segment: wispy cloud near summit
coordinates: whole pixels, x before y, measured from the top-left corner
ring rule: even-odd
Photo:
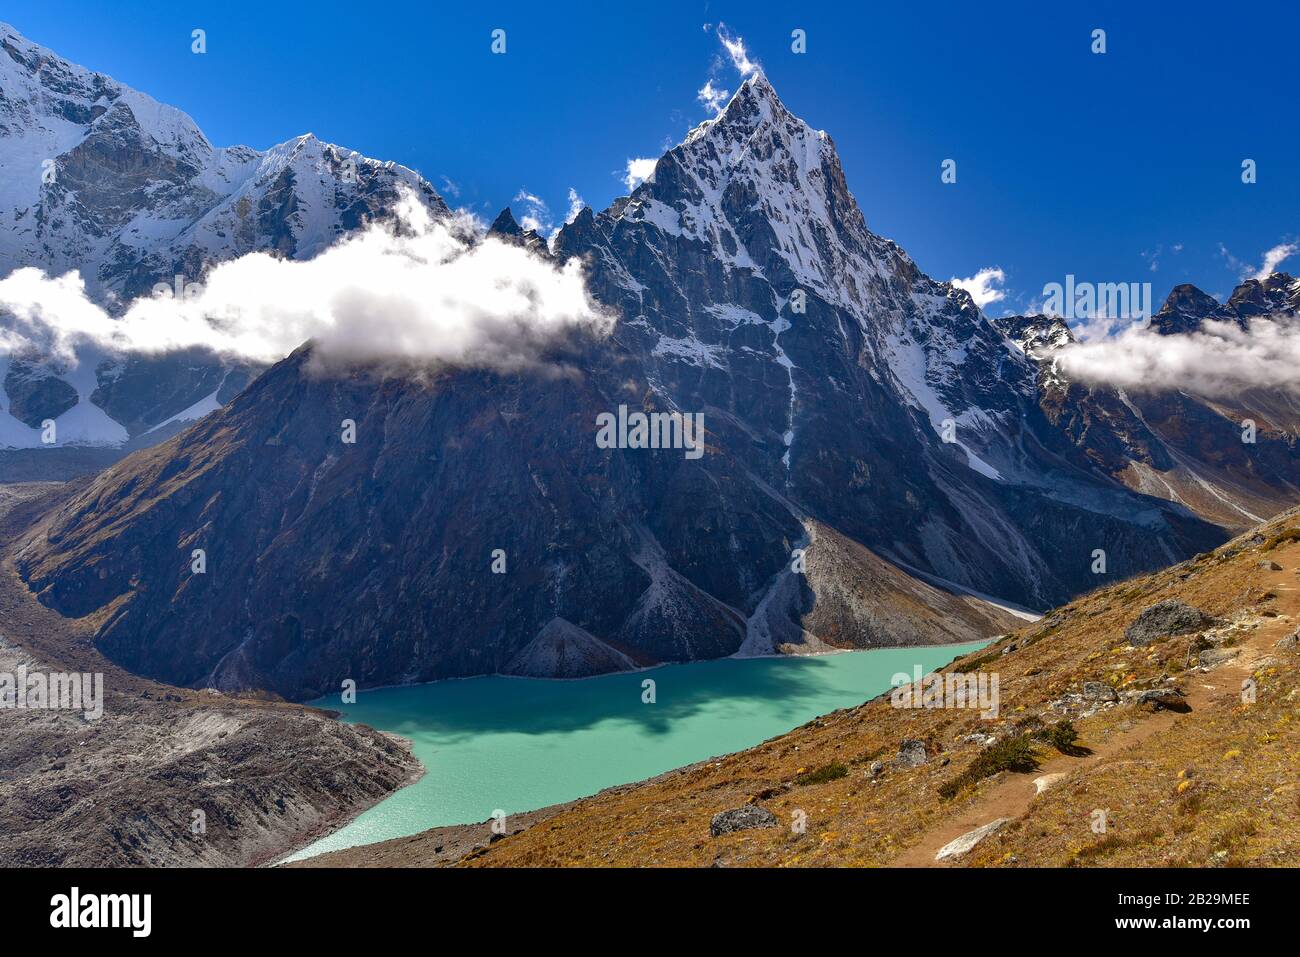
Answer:
[[[724,23],[719,22],[716,29],[717,34],[736,70],[745,78],[761,70],[761,66],[755,61],[751,59],[742,38],[732,35]]]
[[[726,55],[725,60],[721,53],[714,57],[705,83],[697,92],[697,100],[709,112],[714,115],[719,114],[729,101],[731,96],[730,84],[720,81],[719,76],[728,60],[743,80],[761,71],[761,66],[751,58],[743,39],[730,33],[725,23],[719,22],[716,26],[705,23],[705,30],[714,32],[718,38]]]
[[[967,278],[952,278],[950,281],[952,285],[968,292],[980,308],[1005,299],[1006,295],[1005,290],[995,287],[1001,285],[1005,280],[1004,271],[999,267],[987,267],[978,271],[974,276]]]
[[[1267,279],[1283,261],[1292,257],[1300,247],[1297,243],[1281,243],[1266,251],[1263,256],[1263,263],[1258,271],[1254,274],[1253,278],[1261,282]]]

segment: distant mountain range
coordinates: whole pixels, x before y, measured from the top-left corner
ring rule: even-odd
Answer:
[[[1177,503],[1225,529],[1237,531],[1270,517],[1300,499],[1297,477],[1300,471],[1296,440],[1300,427],[1300,401],[1282,389],[1256,389],[1230,399],[1198,397],[1182,391],[1091,388],[1067,380],[1056,367],[1054,353],[1075,338],[1061,318],[1038,315],[993,320],[1038,365],[1039,404],[1047,420],[1076,446],[1078,461],[1113,477],[1133,490]],[[1285,274],[1274,273],[1264,280],[1243,281],[1223,304],[1189,284],[1177,285],[1151,321],[1151,328],[1163,335],[1196,332],[1205,321],[1230,322],[1244,328],[1252,317],[1300,314],[1300,282]],[[1254,443],[1243,442],[1243,422],[1255,423]]]
[[[872,233],[847,185],[832,139],[793,116],[761,73],[746,81],[724,110],[659,159],[651,178],[598,214],[586,208],[549,243],[502,212],[489,233],[562,263],[580,257],[594,297],[620,317],[611,337],[555,346],[565,377],[439,368],[417,376],[369,366],[325,376],[309,369],[310,343],[257,377],[206,357],[104,363],[94,384],[69,382],[80,404],[92,403],[133,436],[189,408],[209,413],[184,433],[77,484],[26,538],[18,565],[41,600],[69,616],[98,615],[100,648],[130,669],[175,683],[313,697],[350,678],[368,686],[498,672],[569,677],[665,661],[969,640],[1011,628],[1017,615],[987,596],[1036,608],[1205,550],[1294,500],[1299,479],[1293,412],[1275,396],[1229,406],[1178,394],[1133,395],[1069,383],[1054,369],[1049,352],[1071,337],[1061,321],[1035,316],[990,321],[963,290],[927,277],[898,245]],[[14,226],[0,241],[0,263],[85,268],[108,302],[256,248],[307,257],[341,233],[383,213],[400,182],[416,187],[435,216],[448,214],[436,192],[407,169],[357,158],[358,183],[340,178],[346,152],[303,138],[269,151],[214,150],[184,116],[1,30],[0,164],[35,178],[12,197]],[[706,454],[694,461],[677,449],[599,448],[596,417],[619,410],[703,415]],[[1282,275],[1240,287],[1227,305],[1180,286],[1155,320],[1172,333],[1211,317],[1295,309],[1298,284]],[[9,365],[3,414],[32,418],[72,399],[37,362]],[[54,184],[39,183],[41,152],[59,157]],[[1239,415],[1259,420],[1258,444],[1240,442]],[[341,420],[356,422],[356,444],[340,441]],[[192,550],[205,550],[206,573],[191,573]]]

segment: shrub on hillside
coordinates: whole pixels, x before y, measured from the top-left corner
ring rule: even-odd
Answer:
[[[847,766],[839,762],[832,762],[819,768],[797,775],[793,782],[798,786],[823,783],[845,777],[848,773]]]
[[[1264,543],[1263,550],[1270,551],[1278,546],[1289,542],[1300,541],[1300,527],[1291,527],[1273,536]]]
[[[1054,747],[1059,751],[1068,754],[1075,750],[1078,737],[1078,732],[1070,720],[1065,719],[1033,732],[1035,737]]]
[[[1004,770],[1027,772],[1037,769],[1039,763],[1029,736],[1023,734],[1012,737],[1004,738],[985,748],[961,774],[940,786],[939,793],[943,798],[951,798],[967,787]]]

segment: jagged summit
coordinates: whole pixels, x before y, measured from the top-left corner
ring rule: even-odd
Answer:
[[[310,257],[367,218],[383,214],[401,184],[411,187],[439,214],[447,211],[440,195],[414,171],[326,143],[307,132],[260,151],[246,146],[213,147],[189,115],[99,73],[67,61],[4,24],[0,30],[0,276],[26,264],[57,272],[78,269],[92,294],[106,301],[127,301],[179,273],[196,282],[210,264],[260,249],[298,258]]]
[[[1238,285],[1225,303],[1221,303],[1192,284],[1180,284],[1173,289],[1159,311],[1152,318],[1151,327],[1162,334],[1194,333],[1207,320],[1234,322],[1244,328],[1252,317],[1295,313],[1300,307],[1300,283],[1287,273],[1274,272],[1262,280],[1251,278]]]
[[[535,229],[525,230],[517,221],[508,205],[501,211],[488,229],[487,234],[520,245],[540,255],[550,256],[548,241]]]
[[[1249,279],[1238,286],[1229,298],[1227,306],[1243,318],[1282,312],[1293,313],[1300,309],[1300,282],[1287,273],[1274,272],[1263,280]]]
[[[1229,311],[1216,300],[1192,284],[1184,283],[1174,287],[1151,321],[1152,328],[1163,334],[1176,334],[1189,332],[1197,329],[1205,318],[1231,318]]]
[[[689,132],[683,142],[690,143],[705,135],[713,128],[719,126],[745,127],[752,130],[766,120],[773,119],[782,120],[790,118],[802,123],[786,106],[765,74],[760,70],[743,82],[717,116],[702,121]],[[826,133],[817,131],[823,138]]]
[[[867,286],[879,285],[883,294],[897,275],[909,286],[917,270],[898,246],[871,233],[848,187],[833,140],[789,111],[765,75],[758,73],[746,80],[717,117],[699,124],[683,142],[660,157],[653,175],[607,211],[612,219],[651,223],[668,234],[707,243],[727,267],[759,270],[785,292],[796,286],[859,312],[866,307]]]
[[[508,206],[502,209],[489,228],[489,234],[494,234],[512,236],[520,235],[524,232],[514,217],[511,209]]]
[[[32,92],[33,87],[39,88],[45,106],[57,112],[61,110],[67,119],[93,119],[108,112],[117,101],[122,100],[141,114],[143,120],[154,120],[151,125],[156,132],[165,132],[176,140],[194,138],[208,145],[191,116],[176,108],[166,105],[103,74],[72,63],[49,49],[28,39],[10,24],[0,22],[0,50],[7,56],[0,56],[0,77],[4,82],[5,97],[12,105]],[[89,100],[90,109],[83,111],[80,104]]]

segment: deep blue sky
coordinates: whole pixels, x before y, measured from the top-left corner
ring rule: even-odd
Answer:
[[[263,148],[303,132],[416,168],[441,187],[444,175],[460,187],[448,200],[490,217],[524,188],[544,199],[562,221],[570,186],[597,210],[625,191],[621,179],[628,158],[657,155],[708,114],[695,99],[722,47],[703,26],[721,21],[747,45],[791,110],[836,140],[850,185],[874,231],[899,241],[925,271],[944,280],[996,265],[1005,269],[1010,297],[988,311],[1022,308],[1068,272],[1085,281],[1152,281],[1157,303],[1176,282],[1190,281],[1223,296],[1267,248],[1300,238],[1300,121],[1295,118],[1297,3],[860,3],[847,10],[810,2],[575,4],[548,2],[439,5],[431,2],[193,2],[5,0],[0,16],[34,41],[189,112],[217,146],[241,143]],[[507,29],[508,54],[490,54],[490,31]],[[958,184],[940,184],[940,162],[958,160]],[[207,30],[208,53],[190,53],[190,31]],[[1241,160],[1258,162],[1258,184],[1241,184]],[[729,65],[716,71],[717,83],[733,91],[740,80]],[[808,53],[790,52],[790,31],[807,30]],[[1106,29],[1108,53],[1090,53],[1090,32]],[[1300,256],[1281,266],[1300,272]]]

